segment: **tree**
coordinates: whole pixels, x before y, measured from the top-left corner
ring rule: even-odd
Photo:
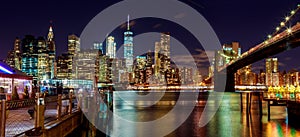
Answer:
[[[12,100],[19,100],[19,96],[17,91],[17,87],[15,86],[13,91],[12,94]]]

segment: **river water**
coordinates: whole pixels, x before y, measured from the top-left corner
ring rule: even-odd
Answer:
[[[179,137],[191,137],[195,136],[222,137],[247,137],[268,136],[272,137],[291,136],[300,136],[300,128],[294,125],[289,124],[286,108],[281,106],[275,106],[271,108],[271,120],[267,121],[267,107],[265,101],[263,104],[263,115],[259,116],[257,97],[253,96],[253,102],[250,114],[240,111],[240,94],[236,93],[212,93],[189,90],[187,91],[149,92],[149,93],[129,91],[118,91],[113,93],[112,99],[113,105],[112,110],[112,114],[105,112],[106,108],[102,106],[93,117],[97,117],[92,121],[102,132],[98,130],[95,134],[91,134],[91,130],[88,132],[82,132],[88,129],[78,128],[69,136],[105,136],[128,137],[142,137],[147,136],[154,137],[158,136]],[[245,106],[245,102],[242,104]],[[87,112],[87,116],[90,116]],[[101,106],[97,104],[96,106]]]

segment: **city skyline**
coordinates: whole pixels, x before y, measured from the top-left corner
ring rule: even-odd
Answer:
[[[11,136],[146,136],[282,136],[300,136],[299,122],[300,118],[300,64],[298,60],[300,49],[300,0],[292,1],[273,1],[233,0],[229,1],[195,0],[157,0],[139,1],[131,0],[89,1],[61,1],[55,0],[42,2],[34,0],[30,1],[7,2],[0,5],[0,18],[3,19],[0,28],[0,82],[0,137]]]
[[[241,9],[244,5],[240,6],[234,6],[242,4],[239,2],[207,2],[205,1],[200,3],[192,1],[183,1],[194,8],[205,16],[215,30],[220,39],[222,44],[230,43],[234,41],[240,42],[241,46],[243,52],[251,48],[251,47],[264,40],[268,34],[273,32],[275,27],[294,6],[295,8],[298,2],[274,2],[270,3],[254,1],[247,1],[247,7],[255,6],[256,7],[253,13],[247,12],[235,13],[231,16],[225,16],[229,18],[236,18],[237,22],[244,22],[241,14],[252,15],[246,20],[249,27],[243,27],[243,25],[236,25],[244,23],[231,23],[235,20],[224,19],[220,16],[216,16],[216,19],[211,16],[217,13],[222,14],[228,14],[233,11],[236,11],[233,9],[229,9],[228,6],[232,7],[236,7],[236,10],[246,11]],[[5,45],[0,58],[5,60],[8,50],[12,49],[13,42],[15,37],[23,37],[27,34],[31,34],[35,36],[45,36],[48,32],[49,20],[53,20],[54,32],[56,36],[56,45],[57,55],[67,51],[67,36],[62,34],[76,34],[79,36],[81,30],[85,27],[61,27],[62,24],[68,23],[68,21],[59,21],[57,18],[63,17],[63,15],[59,15],[55,12],[51,13],[44,11],[53,16],[49,18],[42,18],[43,22],[29,24],[29,26],[35,26],[32,28],[28,27],[28,29],[19,29],[19,31],[11,31],[18,34],[1,35],[6,39],[0,38],[0,44]],[[146,20],[130,20],[131,28],[135,35],[138,35],[145,31],[167,32],[169,31],[165,31],[176,27],[176,25],[172,25],[168,28],[167,23],[160,20],[156,20],[147,24]],[[292,62],[296,62],[293,57],[297,58],[297,49],[277,55],[281,62],[278,63],[282,70],[286,70],[288,71],[294,68],[299,70],[299,66]],[[261,22],[262,26],[258,25],[252,29],[256,31],[249,31],[252,23],[255,24],[256,19],[261,19],[263,15],[255,14],[256,13],[267,14],[260,11],[266,11],[262,7],[267,5],[278,7],[280,6],[280,10],[268,9],[268,19]],[[123,33],[127,28],[125,18],[124,20],[124,24],[122,24],[109,34],[115,37],[116,43],[123,43]],[[190,39],[184,40],[180,39],[180,34],[171,32],[172,36],[173,36],[187,45],[189,49],[194,49],[196,45],[191,44],[187,41]],[[227,5],[228,10],[224,10],[224,13],[216,12],[219,10],[211,10],[217,7],[221,10],[225,8],[220,7],[222,4],[226,6]],[[99,12],[110,5],[118,1],[112,1],[104,4],[99,10]],[[226,28],[226,29],[231,28],[231,31],[224,31],[225,27],[221,24],[232,25],[236,28],[230,27]],[[265,61],[261,61],[254,64],[254,69],[259,70],[259,65]],[[90,15],[90,19],[98,13],[94,11],[92,15],[90,12],[85,12],[86,15]],[[12,23],[10,26],[3,29],[11,28],[13,30],[20,26],[12,26]],[[248,33],[242,33],[239,28],[243,28]],[[197,51],[191,51],[192,54],[201,54]],[[76,23],[71,25],[77,26],[84,23]],[[55,3],[49,3],[48,6],[52,7]],[[223,21],[213,21],[215,20],[225,20]],[[85,23],[87,24],[88,20],[87,18]],[[23,23],[23,25],[28,25],[27,23]],[[11,17],[8,19],[16,19]],[[0,16],[6,16],[5,14]],[[37,20],[35,17],[33,20]],[[237,34],[243,34],[238,36]],[[250,34],[252,36],[246,36]],[[62,3],[63,5],[67,3]]]

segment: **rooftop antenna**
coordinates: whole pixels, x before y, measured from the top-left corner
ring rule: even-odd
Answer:
[[[130,15],[128,13],[127,22],[127,29],[129,32],[130,28],[130,24],[129,19],[130,21]]]

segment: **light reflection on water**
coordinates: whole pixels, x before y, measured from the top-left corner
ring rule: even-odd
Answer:
[[[198,101],[185,100],[178,102],[178,94],[174,92],[166,94],[158,101],[149,99],[144,101],[135,99],[136,93],[131,91],[130,92],[122,91],[122,96],[125,96],[127,100],[125,101],[120,98],[114,93],[113,98],[114,108],[113,110],[114,114],[127,120],[135,122],[149,122],[161,118],[172,110],[175,105],[179,105],[181,109],[185,109],[185,107],[196,104],[196,105],[193,111],[186,121],[178,128],[167,136],[209,136],[213,137],[218,136],[238,136],[254,137],[261,136],[267,136],[274,137],[289,136],[293,137],[300,136],[300,129],[289,126],[286,121],[286,111],[285,107],[271,107],[271,121],[267,121],[267,108],[266,103],[263,103],[263,116],[259,117],[258,104],[252,104],[251,115],[246,115],[246,112],[240,113],[240,105],[239,94],[235,93],[225,93],[221,105],[216,114],[206,126],[201,128],[198,126],[200,118],[206,104],[209,112],[210,110],[214,110],[218,102],[213,100],[206,101],[204,96],[208,96],[208,93],[201,93]],[[142,126],[130,126],[126,125],[117,119],[111,118],[113,124],[107,128],[112,136],[125,136],[132,137],[142,135],[147,132],[149,135],[156,136],[162,130],[167,127],[172,127],[176,120],[183,120],[184,114],[174,113],[171,119],[168,119],[167,125],[157,125],[152,128],[145,128]],[[190,94],[188,93],[179,93],[182,94]]]

